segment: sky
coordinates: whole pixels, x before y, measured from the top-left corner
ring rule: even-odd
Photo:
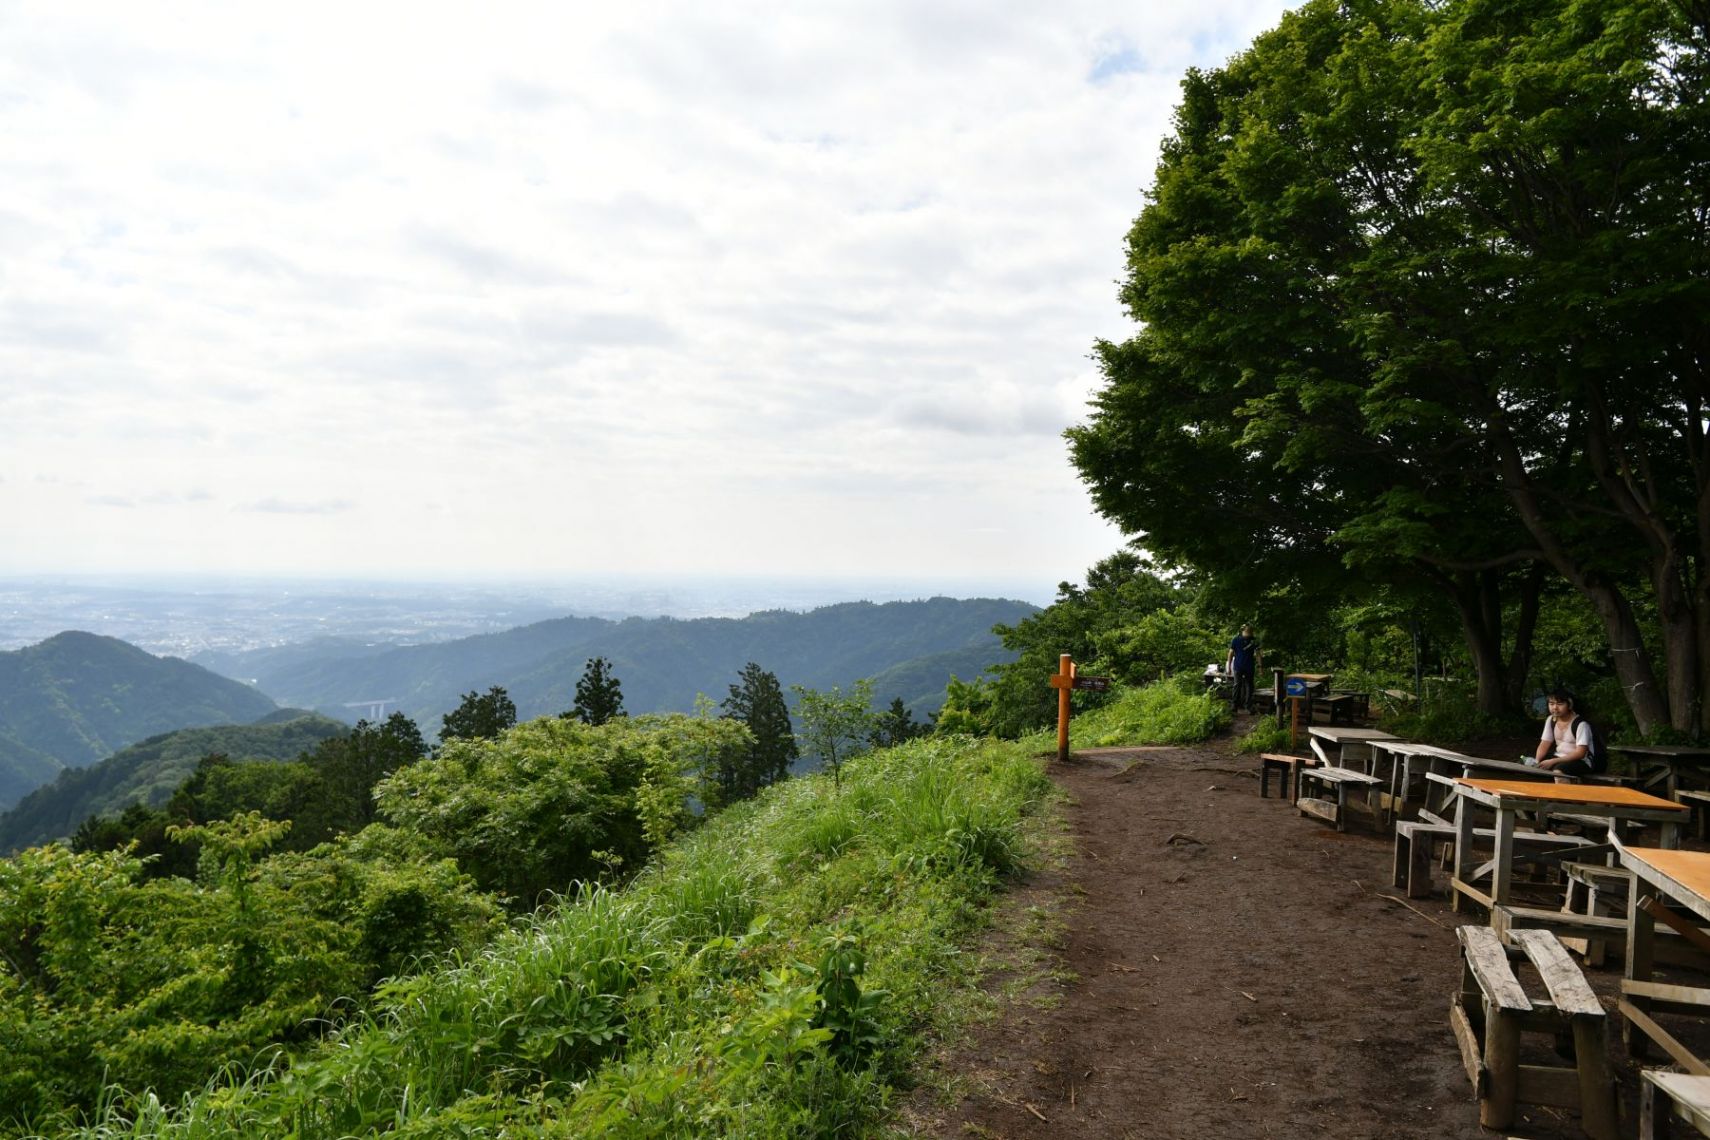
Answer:
[[[178,572],[443,579],[684,573],[932,580],[1077,578],[1124,539],[1093,512],[1061,438],[1098,386],[1093,342],[1133,332],[1116,298],[1126,230],[1139,209],[1187,67],[1220,65],[1282,14],[1269,0],[1102,0],[471,4],[0,3],[0,574]]]

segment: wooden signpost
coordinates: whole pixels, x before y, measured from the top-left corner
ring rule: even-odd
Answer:
[[[1050,676],[1049,685],[1058,690],[1058,744],[1057,757],[1059,762],[1066,762],[1069,754],[1069,721],[1071,713],[1071,690],[1102,692],[1110,690],[1111,678],[1094,676],[1078,676],[1071,655],[1062,654],[1059,660],[1059,673]]]

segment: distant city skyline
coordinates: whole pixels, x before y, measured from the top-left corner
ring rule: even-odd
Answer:
[[[289,13],[210,3],[8,6],[0,55],[0,455],[0,576],[151,573],[455,582],[599,576],[1044,583],[1074,578],[1124,540],[1094,513],[1060,438],[1097,386],[1093,343],[1133,331],[1116,298],[1125,242],[1188,67],[1221,65],[1285,10],[1275,0],[982,6],[953,3],[506,5],[458,19],[447,6],[298,4]]]

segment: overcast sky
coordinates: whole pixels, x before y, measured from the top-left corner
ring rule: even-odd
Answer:
[[[762,2],[497,5],[0,3],[0,573],[148,570],[403,577],[760,573],[932,580],[1076,578],[1122,538],[1094,516],[1060,439],[1096,384],[1091,344],[1130,332],[1115,298],[1126,228],[1138,210],[1186,67],[1218,65],[1281,15],[1273,0]]]

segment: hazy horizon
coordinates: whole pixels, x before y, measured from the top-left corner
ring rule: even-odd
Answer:
[[[71,629],[115,637],[152,652],[188,657],[207,650],[255,648],[332,637],[407,644],[492,633],[559,617],[736,618],[771,609],[803,611],[846,602],[913,601],[932,597],[1003,598],[1044,606],[1057,588],[1017,583],[739,576],[624,576],[447,582],[287,576],[177,575],[175,574],[0,576],[0,650],[17,650]]]

